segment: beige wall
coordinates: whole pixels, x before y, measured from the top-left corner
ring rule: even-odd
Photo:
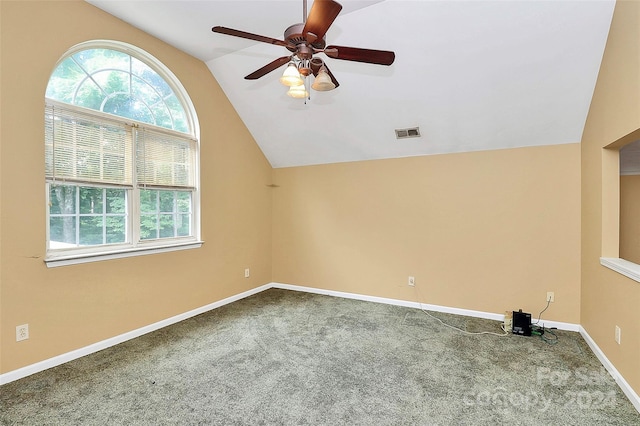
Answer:
[[[579,323],[580,263],[580,149],[579,144],[564,145],[280,169],[274,169],[274,181],[279,187],[274,190],[273,280],[279,282],[497,313],[519,308],[537,315],[546,305],[546,291],[554,291],[556,301],[545,314],[546,319]],[[406,284],[409,274],[416,277],[415,290]]]
[[[0,254],[0,373],[8,372],[213,302],[271,281],[271,189],[265,186],[271,182],[271,168],[209,71],[203,63],[81,1],[51,2],[1,1],[1,83]],[[147,51],[169,67],[183,84],[195,105],[201,128],[202,237],[206,244],[200,249],[48,269],[43,262],[45,251],[45,203],[43,125],[44,94],[48,79],[58,59],[73,45],[92,39],[111,39],[131,43]],[[30,325],[30,340],[15,343],[15,327],[24,323]],[[251,279],[243,278],[244,267],[251,267]]]
[[[640,264],[640,175],[626,175],[620,177],[620,258]]]
[[[607,150],[601,149],[621,139],[635,140],[624,137],[640,128],[640,2],[621,1],[617,3],[608,40],[582,141],[582,282],[581,323],[610,360],[634,389],[636,393],[640,393],[640,322],[637,317],[640,304],[640,284],[600,265],[599,258],[604,254],[611,257],[617,249],[618,171],[615,166],[617,157]],[[622,328],[622,342],[619,346],[614,339],[615,324]]]

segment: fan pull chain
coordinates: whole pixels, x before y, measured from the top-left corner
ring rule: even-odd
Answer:
[[[305,105],[307,104],[307,100],[311,101],[310,100],[310,96],[311,90],[308,77],[305,77],[304,81],[305,87],[306,93],[307,91],[307,95],[305,98]]]

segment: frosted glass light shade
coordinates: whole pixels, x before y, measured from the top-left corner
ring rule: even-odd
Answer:
[[[284,72],[282,76],[279,80],[282,84],[289,87],[302,85],[303,81],[297,68],[294,62],[290,62]]]
[[[335,89],[335,85],[324,67],[325,66],[321,67],[315,80],[311,87],[317,91],[329,91]]]
[[[287,95],[293,98],[304,98],[308,97],[309,94],[304,85],[305,84],[300,84],[302,85],[295,86],[291,86],[289,90],[287,91]]]

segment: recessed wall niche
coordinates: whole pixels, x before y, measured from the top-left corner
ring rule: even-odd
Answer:
[[[619,257],[640,265],[640,139],[624,146],[620,150],[620,208]]]

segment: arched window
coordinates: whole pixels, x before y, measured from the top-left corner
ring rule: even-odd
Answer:
[[[197,121],[193,107],[184,89],[174,75],[152,56],[130,45],[117,42],[95,41],[75,46],[60,60],[50,78],[45,97],[45,144],[47,200],[47,260],[50,265],[69,263],[69,259],[84,259],[158,249],[183,248],[199,244],[199,198]]]

